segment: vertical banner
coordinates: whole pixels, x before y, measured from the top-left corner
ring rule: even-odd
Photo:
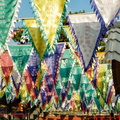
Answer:
[[[60,65],[60,61],[62,57],[65,46],[65,44],[63,43],[59,43],[59,45],[58,43],[54,52],[54,54],[47,55],[45,61],[48,68],[48,70],[52,76],[55,83],[58,77]]]
[[[11,58],[8,52],[6,51],[4,52],[3,53],[0,57],[0,63],[3,74],[4,77],[6,81],[6,84],[8,84],[10,77],[11,74],[13,69],[13,63]]]
[[[43,40],[42,33],[41,34],[37,21],[36,23],[36,19],[25,19],[24,21],[26,28],[27,28],[30,35],[32,39],[33,46],[34,46],[36,51],[37,51],[39,55],[41,60],[42,60],[43,57],[45,53],[47,47],[45,41]]]
[[[59,30],[60,31],[62,24],[63,20],[65,19],[67,10],[66,9],[68,1],[69,0],[38,0],[40,1],[36,0],[31,0],[31,4],[35,13],[37,20],[38,24],[40,28],[41,33],[43,37],[42,40],[43,38],[46,42],[48,52],[54,52],[55,46],[57,42],[58,38],[59,33],[60,34]]]
[[[21,0],[8,0],[10,1],[6,0],[1,0],[0,3],[0,39],[1,37],[0,42],[0,47],[4,47],[4,46],[6,42],[9,38],[12,30],[12,28],[15,22],[15,18],[17,15],[18,10],[19,6],[19,2],[20,4]]]
[[[105,25],[107,27],[113,24],[113,23],[116,19],[117,18],[120,11],[120,0],[108,0],[110,1],[106,0],[90,0],[91,5],[94,10],[95,11],[98,18],[102,25]]]
[[[83,61],[85,69],[85,70],[89,68],[90,65],[93,61],[93,57],[94,59],[96,51],[98,44],[98,43],[102,37],[102,35],[104,32],[104,31],[101,27],[100,23],[99,23],[95,14],[94,13],[90,13],[88,14],[80,14],[70,15],[68,16],[68,20],[70,24],[72,30],[78,41],[80,49],[79,52],[80,50],[80,55],[82,54]]]
[[[32,48],[32,46],[30,45],[18,45],[14,46],[9,46],[9,49],[13,60],[16,66],[18,71],[19,71],[20,75],[22,76],[23,71],[28,61]]]

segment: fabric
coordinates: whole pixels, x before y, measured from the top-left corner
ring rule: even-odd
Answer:
[[[14,68],[13,69],[13,73],[12,71],[11,77],[13,84],[14,87],[16,91],[16,96],[18,96],[20,88],[20,86],[22,79],[21,81],[21,76],[20,76],[18,71]]]
[[[78,49],[76,48],[78,47],[75,39],[73,34],[70,32],[72,32],[70,28],[70,26],[64,25],[62,28],[62,29],[64,32],[64,33],[66,36],[71,45],[71,47],[72,45],[74,49]]]
[[[40,61],[39,57],[36,52],[33,52],[29,59],[27,64],[29,65],[27,67],[28,69],[33,82],[36,83],[37,75],[38,71],[40,68]]]
[[[62,82],[65,88],[68,86],[68,79],[70,75],[71,71],[72,68],[75,62],[75,60],[73,59],[69,59],[71,58],[67,59],[61,61],[60,70],[60,76],[62,80]]]
[[[67,93],[67,100],[69,101],[70,100],[73,93],[73,86],[71,84],[70,86]]]
[[[106,75],[107,68],[107,64],[100,64],[98,70],[98,76],[97,81],[97,85],[101,93],[103,94],[104,91],[103,91],[105,79],[106,79],[105,75]]]
[[[63,43],[59,43],[58,45],[57,43],[56,50],[55,48],[54,54],[47,55],[45,59],[46,64],[48,68],[48,70],[52,76],[55,84],[56,81],[58,76],[60,64],[60,61],[62,57],[64,48],[65,48],[65,44]]]
[[[5,92],[6,88],[6,82],[3,78],[3,74],[1,68],[0,69],[0,98],[2,98]]]
[[[59,76],[55,86],[55,89],[58,96],[60,96],[62,88],[63,88],[61,81],[60,76]]]
[[[88,68],[89,64],[91,64],[91,63],[96,52],[95,53],[97,45],[97,44],[100,39],[101,33],[101,26],[97,19],[96,15],[93,13],[89,14],[81,14],[69,15],[68,18],[69,19],[71,23],[71,27],[73,28],[73,32],[75,32],[76,37],[77,37],[80,48],[80,52],[82,53],[83,57],[84,64],[85,68]],[[94,34],[95,33],[97,34]]]
[[[13,68],[13,63],[11,58],[8,52],[6,50],[5,53],[4,51],[0,57],[0,63],[3,73],[4,77],[6,81],[6,84],[8,84],[10,76],[12,72]]]
[[[32,83],[32,79],[30,74],[28,70],[29,69],[26,69],[23,75],[24,77],[25,83],[28,90],[29,95],[30,94],[34,84]]]
[[[80,66],[75,66],[77,65],[73,66],[73,69],[72,67],[70,78],[73,86],[76,91],[78,91],[80,88],[80,84],[82,73],[82,68],[81,70]]]
[[[22,84],[20,88],[20,91],[21,103],[28,103],[30,100],[30,96],[27,91],[28,91],[26,87],[26,84]]]
[[[58,43],[57,42],[58,37],[60,29],[61,25],[62,26],[61,22],[62,23],[65,17],[67,10],[66,12],[66,8],[68,0],[49,0],[51,1],[47,0],[39,0],[41,1],[35,0],[31,0],[32,5],[33,9],[35,12],[36,18],[37,16],[37,21],[40,27],[40,30],[43,36],[42,40],[45,40],[46,42],[47,48],[50,50],[54,48],[54,44]],[[49,50],[48,52],[50,52]]]
[[[9,46],[9,49],[13,60],[21,76],[22,74],[24,69],[26,64],[27,64],[29,58],[32,48],[32,46],[30,45],[22,45],[24,46],[20,45],[15,45],[17,46]]]
[[[115,19],[120,11],[120,1],[118,0],[109,0],[111,1],[105,0],[90,0],[91,2],[91,4],[93,8],[97,15],[97,16],[101,23],[106,25],[107,28],[111,23],[112,23],[116,20]]]
[[[11,0],[7,1],[9,0],[2,0],[0,3],[1,3],[0,6],[0,29],[1,27],[0,32],[0,39],[1,37],[0,42],[0,47],[4,47],[5,43],[11,38],[9,38],[11,33],[12,28],[15,22],[15,17],[16,17],[19,6],[19,4],[21,0],[13,0],[15,1]]]
[[[25,19],[24,21],[26,28],[26,30],[27,28],[32,39],[32,42],[38,53],[40,57],[40,60],[42,60],[45,53],[47,47],[45,42],[42,37],[42,32],[41,34],[37,21],[36,23],[36,19]]]

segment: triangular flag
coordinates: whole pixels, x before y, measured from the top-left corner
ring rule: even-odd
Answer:
[[[72,68],[71,73],[71,81],[73,86],[76,91],[79,90],[80,84],[82,73],[82,68],[81,70],[80,66],[76,66],[76,65]]]
[[[118,0],[108,0],[110,1],[106,0],[90,0],[92,7],[96,13],[98,18],[102,24],[106,25],[106,27],[107,27],[114,22],[118,15],[120,11],[120,1]]]
[[[11,75],[11,77],[14,87],[16,91],[16,92],[17,97],[19,92],[21,81],[21,77],[16,69],[13,69],[13,71]]]
[[[65,18],[67,10],[66,12],[66,9],[68,0],[49,0],[51,1],[47,0],[39,0],[41,1],[35,0],[31,0],[31,3],[36,15],[38,24],[39,24],[40,30],[42,32],[42,36],[45,38],[42,38],[46,41],[47,47],[49,51],[47,52],[49,52],[54,49],[54,46],[57,42],[58,37],[60,29],[61,29],[62,23]],[[54,52],[53,50],[52,52]]]
[[[45,61],[49,71],[53,78],[53,79],[55,83],[58,76],[60,64],[60,61],[64,50],[65,44],[63,43],[59,43],[59,45],[58,43],[54,52],[54,54],[47,55],[45,59]]]
[[[3,53],[0,57],[0,63],[3,73],[4,77],[6,81],[6,84],[8,84],[11,73],[13,69],[13,63],[11,58],[8,52],[6,51],[7,52],[3,52]]]
[[[70,15],[69,14],[68,19],[71,24],[70,25],[74,35],[75,35],[77,41],[78,41],[80,49],[79,47],[79,53],[81,56],[82,57],[85,69],[85,70],[89,68],[89,66],[92,62],[94,57],[95,57],[96,49],[98,45],[98,40],[99,42],[102,37],[102,34],[104,34],[104,31],[106,31],[101,28],[101,25],[97,19],[96,15],[93,13],[88,14],[84,13],[86,14],[78,14]]]
[[[60,76],[59,76],[55,86],[55,90],[56,90],[58,96],[60,96],[62,88],[62,84],[61,81]]]
[[[36,52],[33,52],[29,59],[27,65],[28,63],[28,67],[27,67],[31,76],[33,82],[36,83],[37,75],[38,71],[40,67],[40,60]]]
[[[25,19],[24,22],[26,26],[26,30],[27,28],[29,32],[32,39],[32,42],[36,49],[39,55],[41,60],[42,60],[43,57],[45,53],[47,45],[46,47],[46,45],[45,41],[44,41],[41,33],[38,25],[36,21],[36,19]]]
[[[0,47],[4,47],[4,46],[6,42],[6,40],[10,39],[9,36],[10,38],[10,34],[13,26],[16,20],[15,21],[15,16],[16,18],[18,10],[19,6],[19,2],[20,4],[21,0],[13,0],[15,1],[11,0],[7,1],[9,0],[2,0],[1,2],[0,0],[1,5],[0,3],[0,39],[1,37],[0,42]]]
[[[23,76],[24,76],[25,81],[27,89],[28,89],[28,93],[30,94],[33,87],[32,80],[31,76],[28,70],[29,69],[26,69]]]
[[[22,75],[24,69],[26,64],[27,64],[29,58],[32,48],[32,46],[30,45],[18,45],[14,46],[9,46],[9,49],[12,56],[12,58],[20,74]]]

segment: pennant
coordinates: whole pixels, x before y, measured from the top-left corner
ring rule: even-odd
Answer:
[[[98,18],[101,23],[102,24],[106,26],[107,27],[111,25],[112,23],[113,25],[113,23],[116,19],[117,18],[120,11],[120,1],[118,0],[109,0],[111,1],[105,0],[90,0],[90,4],[91,2],[92,7],[96,13],[96,14]]]
[[[13,27],[16,20],[15,19],[17,16],[17,14],[20,2],[22,1],[20,0],[13,0],[15,1],[11,0],[7,1],[9,0],[2,0],[0,3],[1,3],[0,6],[0,29],[1,27],[0,32],[0,39],[1,37],[0,42],[0,47],[4,47],[4,46],[7,40],[8,43],[8,41],[12,30],[12,26]]]
[[[55,89],[58,96],[60,96],[62,88],[62,84],[61,81],[60,76],[59,76],[55,86]]]
[[[89,14],[80,14],[70,15],[68,16],[68,20],[70,24],[70,26],[72,30],[72,32],[76,38],[76,41],[78,41],[79,47],[79,54],[81,55],[84,65],[85,70],[87,70],[92,62],[94,57],[95,57],[96,49],[98,45],[98,43],[102,37],[102,33],[103,35],[105,30],[102,29],[100,24],[97,19],[96,15],[93,13]]]
[[[73,59],[65,59],[67,60],[63,60],[61,61],[60,72],[60,76],[62,80],[62,82],[65,88],[67,88],[69,80],[68,80],[73,66],[75,60]]]
[[[11,75],[11,80],[12,78],[13,85],[16,91],[16,96],[18,96],[20,88],[21,80],[22,82],[21,77],[16,69],[13,69],[13,71]]]
[[[69,90],[68,88],[67,96],[67,100],[70,100],[73,93],[73,88],[71,84]]]
[[[32,80],[32,79],[28,70],[29,69],[26,69],[23,76],[24,76],[25,83],[28,90],[29,95],[30,94],[33,87]]]
[[[10,57],[9,53],[6,51],[7,52],[3,52],[3,53],[0,57],[0,63],[3,73],[4,77],[6,81],[6,84],[8,84],[11,73],[13,69],[13,63],[11,58]]]
[[[81,70],[80,66],[76,66],[76,65],[72,68],[71,72],[71,76],[70,74],[71,78],[71,81],[73,86],[76,91],[78,91],[80,86],[80,84],[82,73],[82,68]]]
[[[12,58],[21,76],[22,76],[22,74],[26,64],[27,64],[29,58],[32,48],[32,46],[30,45],[22,45],[24,46],[20,45],[15,45],[17,46],[9,46],[9,49],[12,56]]]
[[[28,91],[26,87],[26,84],[21,84],[20,89],[20,93],[21,103],[28,103],[30,100],[30,96],[27,91]]]
[[[54,54],[49,54],[51,55],[46,56],[45,61],[49,71],[52,76],[52,77],[54,81],[55,84],[58,76],[59,70],[58,72],[60,65],[60,61],[63,53],[64,47],[65,49],[65,44],[63,43],[59,43],[59,45],[58,43],[54,52]]]
[[[67,10],[66,9],[68,0],[49,0],[51,1],[47,0],[40,0],[42,1],[35,0],[31,0],[32,5],[33,9],[35,12],[36,18],[37,16],[37,21],[39,25],[41,33],[43,37],[43,40],[47,41],[46,42],[46,44],[48,49],[47,53],[48,51],[50,54],[50,50],[52,52],[54,52],[53,50],[55,49],[54,46],[57,42],[60,29],[61,29],[62,23],[65,18]]]
[[[3,97],[6,90],[6,82],[3,78],[3,76],[1,68],[0,69],[0,99]]]
[[[35,53],[37,52],[33,52],[29,59],[27,65],[28,63],[28,68],[27,66],[28,69],[33,82],[36,83],[37,75],[38,71],[40,67],[40,60],[37,54]]]
[[[77,49],[78,45],[77,47],[76,39],[75,39],[73,34],[72,33],[71,28],[70,30],[70,26],[64,25],[62,28],[62,29],[64,32],[64,33],[66,36],[71,45],[74,49]]]
[[[47,100],[46,95],[44,90],[42,89],[40,93],[41,97],[42,104],[42,108],[44,108],[47,102]]]
[[[42,35],[40,31],[39,27],[36,21],[36,19],[25,19],[24,21],[26,28],[27,30],[28,28],[28,31],[32,39],[33,47],[34,45],[35,49],[38,53],[40,57],[40,60],[44,59],[43,58],[47,47],[45,42],[42,37]]]
[[[107,64],[100,64],[99,67],[98,72],[98,76],[97,85],[101,93],[103,94],[103,90],[105,78],[105,76],[107,69]]]
[[[35,85],[39,91],[41,86],[40,84],[41,84],[46,72],[45,73],[45,69],[46,71],[45,66],[43,62],[41,62],[41,71],[39,70],[37,74],[36,83]]]

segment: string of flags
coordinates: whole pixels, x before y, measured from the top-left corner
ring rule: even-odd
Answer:
[[[90,0],[91,5],[95,12],[90,14],[78,14],[70,15],[66,16],[67,10],[67,6],[68,0],[50,0],[52,1],[46,0],[37,1],[35,0],[30,0],[33,9],[35,14],[35,18],[28,19],[24,19],[23,21],[25,28],[21,39],[25,36],[30,40],[31,44],[29,45],[8,45],[7,42],[10,37],[12,33],[12,29],[14,26],[16,15],[18,11],[20,0],[13,0],[9,2],[6,0],[1,2],[0,7],[0,38],[1,36],[0,43],[0,101],[5,96],[7,104],[12,103],[17,99],[20,99],[20,103],[25,104],[30,103],[31,108],[40,104],[41,108],[45,110],[79,110],[86,112],[101,112],[105,110],[110,113],[111,109],[115,112],[119,112],[120,100],[119,96],[115,97],[114,92],[114,85],[111,72],[111,62],[100,64],[100,56],[96,55],[99,44],[102,38],[106,33],[108,29],[114,22],[118,16],[120,9],[120,0],[111,1],[104,0],[100,4],[100,0]],[[59,42],[59,37],[61,32],[63,32],[67,39],[67,42]],[[63,25],[63,22],[66,17],[68,25]],[[113,99],[113,98],[117,98],[113,107]],[[109,14],[112,13],[108,10],[112,10],[113,14]]]

